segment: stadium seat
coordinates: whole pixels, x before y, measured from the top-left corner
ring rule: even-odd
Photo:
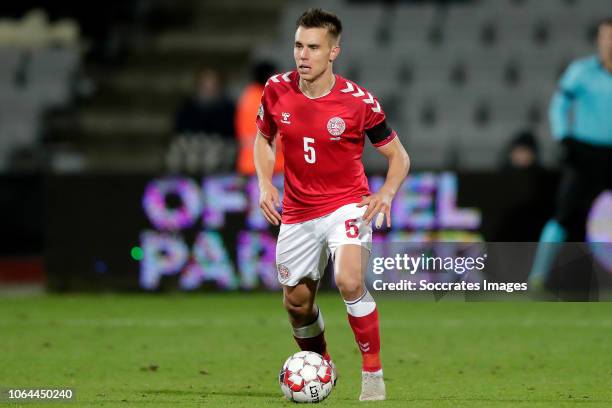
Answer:
[[[396,6],[394,18],[393,16],[391,23],[391,37],[392,45],[395,50],[403,50],[408,53],[415,48],[419,49],[427,45],[429,31],[435,23],[436,19],[436,9],[433,4],[427,3],[409,5],[402,3]]]
[[[19,66],[21,59],[22,53],[23,53],[21,49],[14,47],[0,47],[0,84],[3,83],[13,82],[15,78],[15,73]]]

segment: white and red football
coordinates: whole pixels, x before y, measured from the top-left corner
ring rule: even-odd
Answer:
[[[334,369],[327,360],[317,353],[308,351],[301,351],[291,356],[286,360],[279,373],[279,382],[283,393],[287,399],[295,402],[306,403],[316,403],[321,401],[328,397],[331,392],[335,382],[336,374]]]

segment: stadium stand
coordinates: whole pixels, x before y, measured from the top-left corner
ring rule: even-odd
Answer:
[[[571,59],[596,52],[593,42],[594,22],[612,9],[611,0],[387,1],[292,1],[270,0],[255,2],[236,0],[215,3],[195,1],[145,0],[124,2],[119,13],[100,10],[101,23],[96,25],[91,13],[73,18],[61,18],[69,6],[48,11],[55,16],[51,24],[42,10],[0,22],[0,170],[15,166],[15,153],[30,145],[44,150],[54,171],[74,170],[153,171],[164,169],[172,132],[172,112],[190,88],[194,71],[205,63],[224,73],[234,99],[247,80],[249,62],[263,58],[274,60],[282,70],[293,69],[291,45],[296,17],[308,7],[321,6],[334,11],[342,18],[345,28],[342,55],[335,66],[337,72],[365,86],[377,95],[412,156],[415,169],[492,169],[499,165],[495,159],[516,129],[535,129],[545,166],[555,163],[556,151],[548,130],[547,108],[559,74]],[[363,157],[369,171],[384,170],[384,160],[369,146]],[[89,46],[97,52],[85,53]],[[79,25],[90,32],[79,32]]]
[[[612,2],[604,0],[589,1],[583,0],[500,0],[435,3],[431,2],[352,3],[336,2],[335,8],[323,4],[340,15],[346,28],[342,54],[337,64],[338,72],[359,82],[379,96],[386,110],[394,112],[390,119],[402,138],[413,158],[414,167],[418,169],[441,169],[457,167],[474,170],[496,168],[500,151],[517,129],[528,127],[536,130],[542,150],[544,164],[551,165],[555,160],[555,147],[548,130],[547,108],[558,77],[570,59],[594,53],[593,30],[596,21],[612,9]],[[290,70],[292,61],[286,49],[296,17],[311,2],[293,2],[281,13],[279,41],[259,49],[254,53],[274,59],[282,66]],[[371,147],[364,152],[365,166],[375,170],[384,170],[384,162]],[[386,41],[379,41],[382,26],[389,32]]]
[[[174,137],[172,129],[173,114],[182,99],[192,91],[194,73],[204,65],[222,72],[229,86],[230,95],[235,99],[248,78],[249,54],[252,48],[273,38],[282,4],[281,0],[264,0],[255,3],[237,0],[217,2],[154,0],[137,1],[129,0],[134,11],[124,12],[129,16],[119,25],[115,21],[108,24],[119,29],[102,49],[113,48],[117,38],[126,41],[120,54],[101,60],[87,61],[86,69],[95,87],[92,95],[70,110],[51,117],[47,124],[51,134],[50,143],[57,155],[73,154],[81,160],[85,171],[146,172],[167,170],[178,145],[171,143]],[[226,149],[230,155],[236,150]]]
[[[40,154],[41,136],[41,118],[45,111],[51,108],[66,105],[71,100],[71,82],[80,65],[79,28],[75,21],[68,19],[50,23],[45,12],[36,8],[19,20],[4,20],[0,22],[0,171],[19,166],[15,161],[15,156],[23,155]]]

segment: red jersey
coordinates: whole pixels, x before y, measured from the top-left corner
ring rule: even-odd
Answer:
[[[365,132],[385,121],[385,115],[377,99],[365,89],[336,74],[335,83],[331,91],[317,98],[311,98],[302,93],[299,87],[299,75],[297,70],[285,73],[272,76],[265,86],[256,122],[259,129],[267,138],[272,139],[278,135],[281,139],[284,158],[284,190],[282,222],[286,224],[299,223],[329,214],[343,205],[360,202],[362,197],[371,194],[361,159],[365,140]],[[391,141],[396,135],[392,130],[373,146],[380,147]]]

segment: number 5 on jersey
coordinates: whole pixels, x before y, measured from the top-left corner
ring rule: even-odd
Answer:
[[[306,162],[310,164],[314,164],[316,161],[316,153],[314,148],[315,147],[310,144],[314,144],[315,140],[314,138],[304,137],[304,150],[305,152],[304,157]]]

